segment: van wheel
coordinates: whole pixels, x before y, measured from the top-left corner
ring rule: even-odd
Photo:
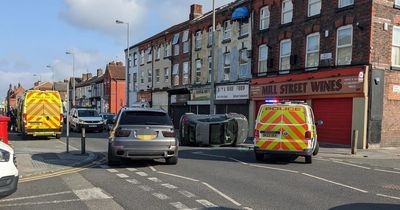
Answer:
[[[259,161],[263,161],[264,159],[264,154],[261,154],[255,153],[256,160]]]
[[[313,152],[313,155],[316,156],[318,154],[319,150],[319,142],[316,142],[316,146]]]
[[[165,161],[166,159],[166,164],[171,165],[176,165],[178,161],[178,157],[177,156],[173,156],[173,157],[166,158]]]
[[[61,134],[56,134],[56,139],[60,139],[61,138]]]
[[[312,163],[312,156],[311,155],[309,156],[305,156],[305,163],[310,164]]]

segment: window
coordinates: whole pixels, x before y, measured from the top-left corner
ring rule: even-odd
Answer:
[[[183,65],[183,79],[182,84],[184,85],[189,84],[189,62],[184,62]]]
[[[400,7],[400,0],[395,0],[394,4],[395,2],[395,7],[398,8]]]
[[[209,66],[208,64],[209,73],[208,82],[211,82],[212,71],[211,73],[212,69],[212,64],[213,66],[212,61],[212,57],[210,57],[212,56],[208,57],[208,62]]]
[[[239,68],[239,77],[243,77],[247,75],[248,65],[249,60],[248,55],[248,51],[245,47],[244,49],[240,50],[240,56],[239,65],[240,63]]]
[[[293,5],[291,0],[284,0],[282,4],[282,11],[281,24],[284,24],[292,22],[293,14]]]
[[[213,37],[212,38],[213,34],[213,28],[211,27],[209,27],[208,34],[208,46],[211,46],[212,45],[212,41]]]
[[[184,31],[183,36],[182,43],[183,41],[183,53],[188,53],[189,51],[189,31]]]
[[[180,48],[179,44],[175,44],[177,45],[174,45],[174,56],[180,55],[179,54]]]
[[[164,47],[164,57],[169,57],[171,54],[171,45],[167,44],[165,44]]]
[[[354,0],[339,0],[338,3],[339,4],[338,7],[340,8],[352,5],[354,4]]]
[[[224,55],[224,67],[223,80],[229,80],[230,68],[231,55],[230,52],[226,52]]]
[[[291,40],[289,39],[285,39],[287,40],[282,40],[280,44],[280,65],[279,70],[288,70],[290,69],[290,65],[291,47]]]
[[[151,62],[152,60],[152,52],[151,48],[148,48],[147,51],[148,57],[147,62]]]
[[[196,83],[200,83],[201,79],[201,75],[202,61],[201,59],[197,59],[195,64],[196,66],[196,76],[195,81]]]
[[[267,45],[264,44],[259,46],[259,57],[258,72],[261,73],[267,72],[267,65],[268,53],[268,49]]]
[[[141,56],[141,65],[145,64],[144,63],[144,59],[145,55],[144,56],[144,52],[142,49]]]
[[[172,78],[173,76],[173,84],[174,86],[178,86],[179,84],[179,64],[174,64],[173,67]]]
[[[319,52],[320,34],[318,33],[314,33],[307,36],[306,51],[306,62],[305,67],[308,68],[313,67],[317,67],[319,64]]]
[[[337,39],[336,60],[336,64],[339,65],[347,65],[351,64],[352,56],[352,42],[353,36],[352,38],[353,29],[352,25],[346,25],[348,26],[344,26],[337,29]]]
[[[223,31],[223,38],[224,40],[232,38],[231,37],[231,26],[229,22],[230,21],[226,21],[224,22]]]
[[[149,69],[147,70],[148,74],[148,83],[152,82],[152,74],[151,69]]]
[[[160,81],[160,69],[156,69],[155,71],[156,75],[156,82],[159,83]]]
[[[392,50],[392,66],[400,67],[400,28],[399,26],[395,26],[393,27]]]
[[[170,68],[166,67],[164,69],[164,81],[167,82],[168,82],[169,78],[169,69]]]
[[[240,35],[238,36],[243,36],[248,35],[249,31],[249,25],[248,21],[240,21],[239,24],[239,29]]]
[[[195,49],[201,49],[202,41],[202,35],[201,30],[200,30],[196,32],[195,41]]]
[[[308,0],[308,17],[309,17],[320,14],[321,10],[321,0]]]
[[[136,52],[133,54],[133,66],[137,66],[138,58],[138,56]]]
[[[157,48],[156,53],[156,58],[158,61],[161,57],[161,46]]]
[[[174,56],[180,55],[179,54],[180,49],[179,44],[179,33],[177,33],[176,35],[175,33],[172,43],[174,50]]]
[[[142,69],[141,74],[141,82],[143,85],[144,81],[144,71]]]
[[[269,6],[266,6],[260,9],[260,30],[263,30],[269,28],[270,20],[270,15]]]
[[[133,91],[136,91],[137,89],[137,73],[133,73]]]

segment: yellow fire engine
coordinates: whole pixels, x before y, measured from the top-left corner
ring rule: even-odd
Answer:
[[[63,123],[63,113],[62,102],[58,91],[27,90],[24,94],[23,98],[20,99],[18,107],[18,118],[17,116],[18,131],[21,132],[24,138],[27,136],[46,136],[48,137],[55,136],[58,140],[61,136]]]

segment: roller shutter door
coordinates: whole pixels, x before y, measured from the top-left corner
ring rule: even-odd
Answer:
[[[351,144],[352,115],[352,98],[346,98],[342,99],[316,99],[312,101],[312,105],[315,117],[315,120],[323,120],[323,125],[317,126],[318,139],[320,142],[338,144],[347,145]]]

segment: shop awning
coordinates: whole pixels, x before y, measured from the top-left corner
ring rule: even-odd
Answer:
[[[232,14],[232,19],[233,21],[238,20],[245,19],[249,17],[249,12],[248,8],[243,6],[244,7],[240,7],[236,8]]]

